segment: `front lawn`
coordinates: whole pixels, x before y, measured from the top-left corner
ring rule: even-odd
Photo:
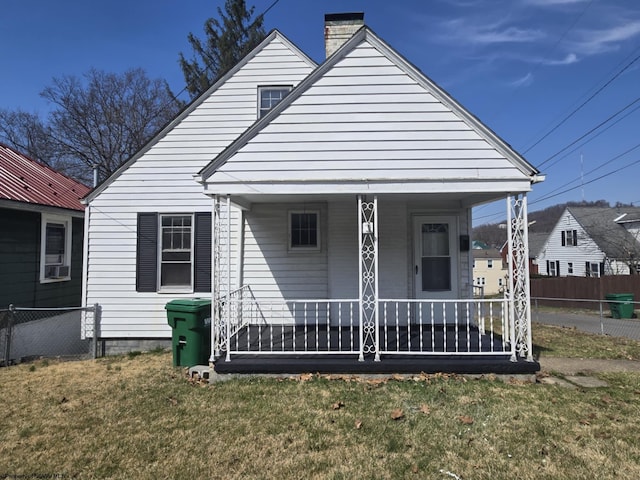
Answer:
[[[640,374],[607,374],[609,388],[573,390],[547,385],[518,383],[506,384],[491,378],[472,380],[454,376],[415,376],[412,380],[299,377],[295,379],[245,378],[205,386],[188,380],[182,369],[171,368],[171,355],[165,352],[105,358],[93,361],[58,363],[45,361],[0,369],[0,401],[3,406],[3,420],[0,424],[0,477],[59,475],[63,478],[301,478],[358,479],[381,478],[487,479],[640,478]]]

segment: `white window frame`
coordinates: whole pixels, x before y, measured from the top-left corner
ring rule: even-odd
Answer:
[[[259,119],[265,115],[286,97],[292,89],[292,85],[267,85],[258,87],[257,104],[257,118]],[[286,93],[279,102],[270,106],[271,107],[267,109],[263,109],[261,106],[262,102],[262,97],[263,93],[269,91],[274,91],[272,90],[282,91],[286,91]]]
[[[549,263],[549,267],[548,276],[550,276],[554,277],[558,276],[558,271],[557,273],[556,266],[557,266],[555,261],[550,261]]]
[[[567,267],[567,271],[568,275],[573,275],[574,272],[573,267],[573,262],[568,262]]]
[[[72,237],[72,216],[66,216],[46,214],[41,214],[41,230],[40,253],[40,283],[48,283],[68,281],[71,279]],[[65,237],[64,241],[65,249],[61,263],[49,264],[51,266],[64,267],[68,268],[68,275],[47,277],[46,248],[46,232],[48,224],[60,224],[64,226],[65,230]]]
[[[321,218],[319,210],[290,210],[288,213],[288,226],[287,231],[288,241],[287,239],[288,247],[289,252],[300,252],[319,251],[321,248]],[[292,246],[292,216],[295,214],[314,214],[316,217],[316,246]]]
[[[587,272],[587,276],[595,278],[600,278],[600,263],[598,262],[589,262],[589,271]],[[594,272],[594,266],[596,267]]]
[[[487,259],[487,267],[488,269],[492,269],[493,267],[493,259]]]
[[[158,229],[157,252],[158,256],[157,265],[157,278],[158,292],[165,293],[169,292],[188,293],[192,293],[194,288],[194,264],[195,236],[195,219],[193,214],[187,213],[158,213]],[[191,217],[190,252],[190,276],[189,285],[162,285],[162,269],[163,261],[162,257],[163,249],[163,229],[162,220],[167,217]]]
[[[569,229],[564,231],[565,241],[565,246],[568,247],[572,247],[577,246],[577,230],[573,229]],[[574,233],[575,231],[575,235],[574,237]]]

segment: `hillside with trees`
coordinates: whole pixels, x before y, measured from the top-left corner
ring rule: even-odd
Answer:
[[[611,206],[607,200],[598,200],[590,202],[570,202],[554,205],[538,211],[529,212],[528,216],[529,224],[529,232],[536,233],[546,233],[552,230],[562,213],[567,206],[592,207],[610,208]],[[493,248],[501,248],[506,241],[506,229],[500,227],[500,223],[504,225],[504,221],[495,223],[481,225],[474,228],[472,232],[473,240],[481,241]],[[630,206],[618,202],[613,206]]]

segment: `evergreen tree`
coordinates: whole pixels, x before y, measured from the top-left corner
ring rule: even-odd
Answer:
[[[209,18],[204,25],[206,40],[201,40],[191,33],[187,36],[193,51],[193,58],[188,61],[181,52],[179,61],[187,86],[187,90],[193,98],[201,94],[263,40],[266,35],[263,26],[263,16],[259,15],[252,21],[255,6],[248,9],[244,0],[226,0],[224,10],[218,7],[218,18]]]

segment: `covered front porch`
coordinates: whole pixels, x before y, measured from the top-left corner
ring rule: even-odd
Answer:
[[[289,373],[312,372],[335,373],[531,373],[540,369],[532,356],[528,283],[526,194],[507,195],[509,259],[510,272],[504,297],[491,299],[473,298],[469,247],[470,206],[461,206],[460,200],[435,208],[424,195],[403,200],[406,210],[393,216],[404,219],[391,227],[382,223],[394,209],[386,208],[399,197],[354,195],[351,229],[344,221],[337,226],[326,217],[335,216],[334,208],[321,209],[317,201],[307,203],[322,212],[324,227],[318,226],[318,248],[305,255],[289,250],[286,255],[294,260],[286,267],[285,278],[293,277],[297,288],[275,276],[271,289],[264,287],[264,276],[258,277],[246,272],[251,264],[251,242],[262,246],[257,249],[266,269],[282,268],[274,253],[265,246],[279,239],[270,239],[251,212],[261,212],[254,199],[214,196],[214,211],[212,360],[218,373]],[[329,266],[326,289],[318,287],[321,298],[300,297],[296,292],[310,292],[305,286],[317,280],[312,273],[300,272],[298,266],[315,264],[318,256],[325,258]],[[391,231],[399,228],[408,232],[406,239],[394,246],[388,246]],[[294,208],[282,199],[269,198],[271,204],[290,211]],[[351,261],[355,270],[351,275],[345,264]],[[406,292],[402,297],[389,297],[389,293]],[[295,205],[300,204],[300,197],[288,199]],[[268,216],[271,225],[278,223],[274,216]],[[354,236],[351,246],[343,239]]]

